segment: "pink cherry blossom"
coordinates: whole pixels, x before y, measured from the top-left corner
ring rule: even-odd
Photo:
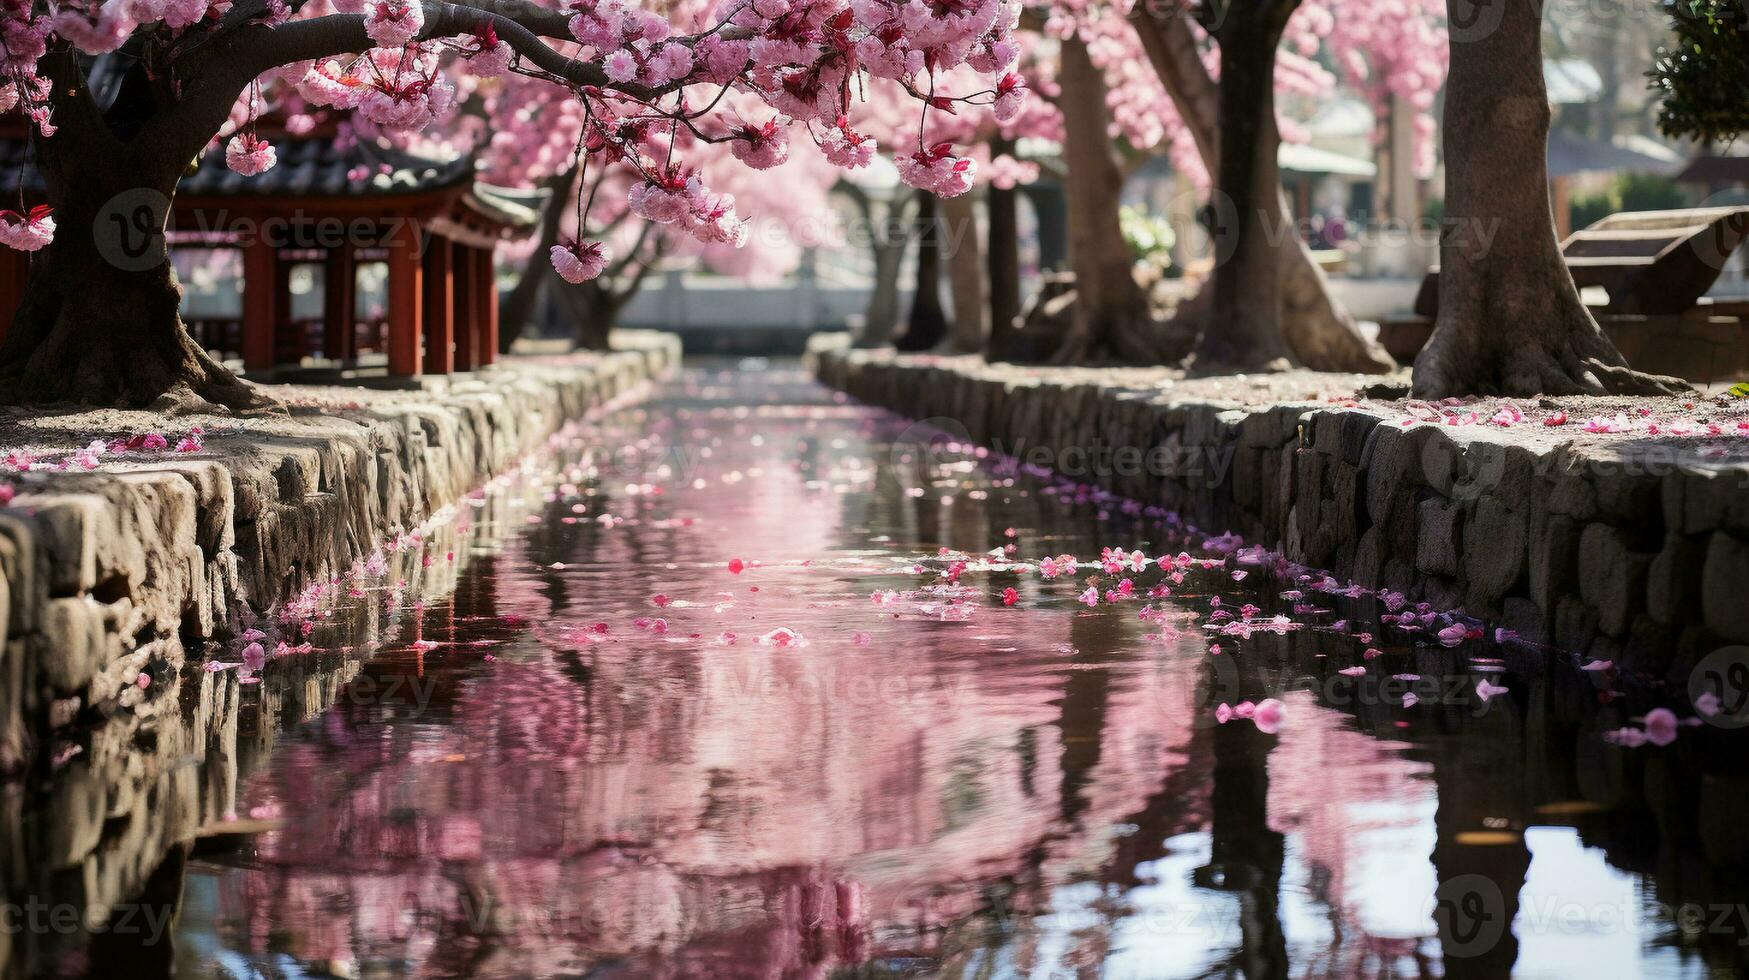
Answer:
[[[424,26],[424,9],[419,0],[367,0],[364,11],[365,31],[372,41],[383,48],[399,48],[411,42]]]
[[[56,229],[52,208],[46,205],[38,205],[23,213],[7,210],[0,210],[0,244],[20,251],[31,252],[37,251],[53,241]]]
[[[251,134],[241,134],[232,138],[227,145],[225,159],[230,170],[245,176],[254,176],[272,168],[277,160],[276,151],[270,143]]]
[[[1674,713],[1669,708],[1657,708],[1647,712],[1643,721],[1647,739],[1652,745],[1665,746],[1675,741],[1678,731],[1679,723]]]
[[[602,243],[573,241],[552,246],[549,255],[552,266],[562,279],[574,285],[595,279],[601,275],[610,259],[607,249]]]
[[[1485,702],[1489,701],[1496,696],[1508,693],[1510,688],[1492,683],[1488,678],[1484,677],[1476,682],[1475,690],[1478,697]]]
[[[1258,701],[1250,717],[1258,729],[1267,734],[1274,734],[1278,732],[1285,718],[1285,704],[1274,697]]]

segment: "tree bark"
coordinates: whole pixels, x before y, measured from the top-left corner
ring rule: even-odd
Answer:
[[[1062,41],[1059,72],[1060,102],[1065,128],[1064,157],[1068,175],[1064,182],[1068,203],[1070,258],[1076,284],[1074,323],[1057,360],[1074,363],[1112,359],[1133,363],[1159,363],[1162,358],[1146,295],[1133,276],[1133,257],[1121,231],[1120,208],[1125,175],[1114,154],[1104,75],[1091,59],[1085,43],[1076,36]]]
[[[599,285],[598,279],[573,286],[568,284],[556,294],[574,324],[576,349],[585,350],[605,350],[609,348],[610,335],[620,313],[635,293],[634,289],[622,295]]]
[[[1021,310],[1021,293],[1018,233],[1018,190],[990,185],[987,197],[988,222],[987,229],[987,254],[990,324],[989,350],[1003,349],[1013,332]],[[1012,153],[1013,141],[999,139],[992,146],[993,154]]]
[[[942,233],[937,197],[927,191],[917,191],[918,209],[918,257],[916,265],[916,280],[912,306],[906,331],[895,339],[895,346],[902,351],[921,351],[933,349],[947,337],[948,326],[941,298],[941,269]]]
[[[968,194],[941,201],[953,310],[950,345],[958,353],[977,353],[983,349],[987,333],[987,305],[984,280],[985,272],[972,195]]]
[[[1211,231],[1217,243],[1211,318],[1195,349],[1195,366],[1200,373],[1254,370],[1287,365],[1289,352],[1282,327],[1282,283],[1280,251],[1295,247],[1283,239],[1294,234],[1283,211],[1276,157],[1279,144],[1273,90],[1274,69],[1280,35],[1299,0],[1269,0],[1255,9],[1230,7],[1216,30],[1221,66],[1219,93],[1220,156]]]
[[[538,298],[552,271],[548,256],[551,248],[559,242],[564,218],[572,206],[572,192],[576,182],[576,168],[567,168],[563,173],[555,175],[544,183],[550,194],[543,208],[539,238],[536,247],[504,304],[500,318],[499,353],[508,353],[526,328],[534,313]]]
[[[35,137],[35,153],[58,228],[54,240],[33,257],[13,325],[0,349],[0,399],[20,403],[74,403],[157,407],[165,410],[262,407],[271,401],[214,360],[192,340],[179,316],[181,290],[168,255],[164,230],[181,165],[169,165],[161,146],[145,137],[124,143],[113,135],[84,90],[84,79],[66,54],[45,56],[44,64],[60,92],[54,137]]]
[[[912,231],[901,200],[891,201],[885,205],[881,219],[877,221],[875,204],[865,190],[848,182],[842,185],[857,205],[868,236],[874,266],[872,287],[861,327],[852,338],[853,345],[860,348],[876,348],[890,345],[899,320],[900,300],[899,278],[904,257],[909,248]]]
[[[1448,229],[1442,241],[1439,307],[1433,335],[1414,363],[1413,388],[1416,397],[1433,398],[1472,394],[1670,393],[1686,387],[1680,381],[1634,373],[1583,304],[1558,247],[1549,197],[1546,151],[1550,114],[1541,60],[1541,7],[1525,0],[1448,0],[1451,52],[1443,134],[1447,171],[1446,206]]]
[[[1281,322],[1288,348],[1297,361],[1318,370],[1384,373],[1397,366],[1378,342],[1366,338],[1349,312],[1331,295],[1327,281],[1304,242],[1295,235],[1291,246],[1279,249],[1282,298]],[[1131,17],[1148,58],[1195,141],[1206,169],[1212,176],[1220,173],[1219,86],[1204,69],[1197,40],[1181,10],[1137,3]],[[1207,331],[1214,297],[1208,294],[1182,304],[1177,317],[1198,320],[1191,328],[1200,334]],[[1212,281],[1204,284],[1203,291],[1212,293]],[[1280,205],[1282,215],[1287,214],[1286,204]]]

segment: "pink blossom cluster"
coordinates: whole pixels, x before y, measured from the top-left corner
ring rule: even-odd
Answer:
[[[31,252],[37,251],[52,241],[56,230],[52,209],[44,205],[39,205],[23,213],[10,210],[0,211],[0,244],[20,251]]]
[[[601,242],[584,242],[572,241],[554,245],[550,250],[550,260],[555,270],[565,281],[574,285],[600,277],[610,258]]]
[[[747,223],[736,214],[734,195],[711,192],[696,174],[671,173],[658,179],[646,181],[632,188],[628,198],[631,210],[639,216],[660,225],[670,225],[686,232],[703,244],[726,243],[738,247],[745,242],[748,234]]]
[[[277,158],[275,149],[267,140],[259,138],[254,133],[235,135],[226,146],[226,163],[230,170],[245,176],[252,176],[270,169],[275,165]]]
[[[976,175],[976,162],[969,158],[954,156],[950,144],[940,144],[900,158],[897,162],[900,176],[907,185],[932,192],[942,197],[954,197],[966,193],[973,185]]]

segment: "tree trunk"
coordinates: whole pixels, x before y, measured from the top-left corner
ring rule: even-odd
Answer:
[[[911,312],[906,331],[895,340],[895,346],[902,351],[921,351],[933,349],[947,337],[948,327],[941,299],[941,268],[942,232],[937,199],[934,194],[918,190],[918,257],[916,265],[916,281]]]
[[[1315,261],[1305,240],[1290,229],[1289,240],[1278,252],[1281,283],[1281,325],[1293,359],[1316,370],[1368,373],[1387,373],[1396,369],[1398,365],[1377,341],[1364,336],[1355,320],[1331,293],[1327,277]],[[1284,216],[1288,213],[1285,192],[1278,185],[1279,207]]]
[[[1296,234],[1293,246],[1278,250],[1282,280],[1282,326],[1291,355],[1306,366],[1320,370],[1383,373],[1394,369],[1397,365],[1377,342],[1365,338],[1354,319],[1330,293],[1326,279]],[[1182,11],[1137,3],[1131,17],[1150,61],[1190,132],[1209,174],[1219,174],[1219,87],[1203,66],[1196,38]],[[1197,320],[1189,329],[1205,332],[1213,297],[1209,294],[1182,304],[1175,320],[1189,316]],[[1203,291],[1212,293],[1212,282],[1204,284]]]
[[[1280,251],[1296,247],[1283,239],[1294,234],[1283,209],[1276,158],[1279,142],[1275,116],[1273,83],[1277,46],[1284,25],[1299,0],[1273,0],[1256,10],[1229,9],[1217,32],[1221,63],[1220,110],[1220,158],[1211,229],[1216,249],[1211,318],[1195,350],[1195,366],[1200,373],[1263,369],[1287,365],[1289,352],[1282,327],[1282,280]]]
[[[270,401],[214,360],[192,340],[179,316],[181,291],[166,248],[164,230],[179,171],[157,174],[118,142],[119,152],[93,152],[111,139],[98,120],[88,121],[77,111],[56,117],[61,128],[54,137],[35,142],[57,228],[54,241],[34,256],[12,328],[0,348],[0,399],[20,403],[68,402],[180,410],[258,407]]]
[[[1559,250],[1549,198],[1546,152],[1550,113],[1542,70],[1540,5],[1518,0],[1448,0],[1448,17],[1453,27],[1443,135],[1447,167],[1446,212],[1448,229],[1442,241],[1439,307],[1434,332],[1415,362],[1413,386],[1416,397],[1433,398],[1471,394],[1665,393],[1681,389],[1681,382],[1634,373],[1586,309]]]
[[[1121,231],[1121,196],[1125,175],[1113,153],[1105,79],[1078,37],[1062,41],[1059,77],[1060,101],[1065,127],[1064,156],[1068,175],[1064,183],[1068,201],[1070,263],[1075,274],[1076,292],[1073,327],[1057,360],[1070,363],[1114,359],[1130,363],[1160,363],[1161,357],[1146,295],[1133,276],[1133,257]]]
[[[987,254],[990,324],[989,350],[1003,349],[1012,333],[1021,309],[1021,293],[1018,233],[1018,191],[1013,188],[1002,188],[991,184],[987,197],[988,220],[987,233]],[[993,154],[1012,153],[1013,141],[999,139],[992,147]]]
[[[863,189],[853,184],[841,184],[857,205],[868,234],[874,267],[872,286],[862,325],[853,338],[853,345],[860,348],[876,348],[890,345],[899,320],[900,300],[899,280],[903,261],[912,237],[912,230],[901,199],[889,201],[885,206],[882,220],[876,221],[874,203]]]
[[[552,272],[548,256],[552,247],[558,243],[564,218],[572,206],[572,191],[576,181],[576,168],[568,168],[561,174],[556,175],[544,183],[550,194],[543,208],[540,234],[536,247],[504,304],[501,312],[499,341],[500,353],[508,353],[533,317],[539,295]]]
[[[954,311],[950,341],[952,349],[959,353],[978,353],[983,349],[987,331],[984,276],[985,272],[972,196],[968,194],[942,201],[943,221],[949,266],[949,278]]]
[[[606,350],[609,346],[609,338],[620,311],[631,295],[620,296],[599,284],[599,279],[574,285],[565,284],[565,288],[556,290],[556,294],[574,325],[576,348],[584,350]]]

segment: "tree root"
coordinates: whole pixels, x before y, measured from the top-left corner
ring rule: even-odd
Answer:
[[[1430,400],[1468,395],[1496,395],[1526,397],[1538,395],[1628,395],[1671,396],[1693,392],[1692,386],[1678,378],[1653,375],[1631,369],[1587,314],[1584,321],[1529,336],[1517,336],[1505,349],[1491,338],[1485,339],[1480,326],[1441,322],[1414,364],[1412,393],[1415,398]]]

